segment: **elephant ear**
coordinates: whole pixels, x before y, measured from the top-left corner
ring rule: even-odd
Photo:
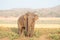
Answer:
[[[38,19],[38,15],[34,14],[34,19],[37,20]]]
[[[38,18],[38,14],[37,11],[33,11],[35,12],[32,12],[35,20],[39,19]]]

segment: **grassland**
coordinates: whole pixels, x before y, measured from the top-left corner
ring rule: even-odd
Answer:
[[[44,17],[46,18],[43,17],[41,18],[40,18],[36,21],[35,26],[35,28],[60,28],[60,18],[48,17]],[[0,26],[9,27],[16,27],[17,29],[17,19],[19,18],[15,18],[11,17],[12,18],[0,18]]]
[[[60,24],[35,24],[35,28],[60,28]],[[13,27],[17,28],[18,25],[16,24],[0,24],[0,26],[4,27],[8,27],[13,28]]]
[[[36,21],[34,32],[34,36],[29,38],[30,37],[21,36],[21,38],[18,34],[18,30],[17,27],[18,29],[17,25],[18,27],[17,23],[17,19],[15,18],[10,18],[12,19],[6,18],[8,19],[2,18],[0,18],[0,40],[60,40],[60,18],[40,18],[40,19]]]
[[[16,28],[12,28],[4,27],[0,27],[0,40],[60,40],[60,28],[35,28],[34,32],[34,36],[29,38],[30,37],[20,36],[18,34],[18,29]]]

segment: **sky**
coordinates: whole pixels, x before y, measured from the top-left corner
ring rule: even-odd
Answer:
[[[60,0],[0,0],[0,10],[3,10],[15,8],[31,8],[35,9],[40,8],[46,8],[53,7],[59,5],[60,5]]]

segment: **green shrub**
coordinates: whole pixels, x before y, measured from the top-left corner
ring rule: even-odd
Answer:
[[[49,37],[53,40],[60,40],[60,34],[49,34]]]
[[[34,32],[34,36],[36,37],[40,37],[41,33],[39,30],[38,30]]]
[[[12,32],[3,31],[0,31],[0,38],[8,37],[9,39],[13,40],[19,37],[20,36],[16,33]]]
[[[59,30],[56,32],[60,34],[60,30]]]

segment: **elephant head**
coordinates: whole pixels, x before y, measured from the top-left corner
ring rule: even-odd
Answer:
[[[28,12],[25,14],[29,16],[30,15],[32,15],[28,18],[34,18],[32,19],[36,20],[38,19],[38,15],[34,13],[36,12]]]

